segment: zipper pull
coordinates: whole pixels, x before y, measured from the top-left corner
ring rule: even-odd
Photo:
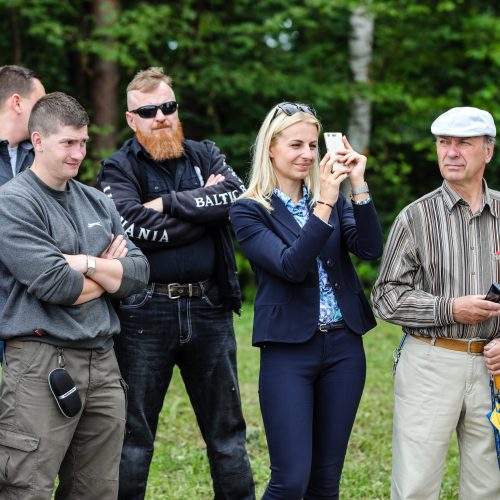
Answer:
[[[59,367],[64,368],[65,364],[65,361],[63,349],[61,347],[57,347],[58,355],[58,363]]]

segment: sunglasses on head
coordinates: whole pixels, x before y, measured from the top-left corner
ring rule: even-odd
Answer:
[[[300,103],[284,102],[277,105],[275,112],[273,116],[272,121],[276,117],[279,111],[281,111],[287,115],[290,116],[298,112],[304,112],[316,117],[316,111],[313,107],[306,104]]]
[[[175,101],[170,101],[157,105],[145,105],[129,112],[137,114],[142,118],[152,118],[156,116],[158,110],[159,108],[164,115],[169,115],[174,113],[178,107],[178,103]]]

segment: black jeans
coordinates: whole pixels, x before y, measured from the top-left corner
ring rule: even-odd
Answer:
[[[236,346],[231,313],[219,304],[217,287],[213,287],[202,297],[170,299],[167,295],[154,292],[154,285],[148,285],[145,291],[123,301],[120,307],[121,333],[115,340],[115,349],[122,375],[129,387],[126,433],[120,467],[119,498],[123,500],[139,500],[144,498],[159,414],[176,364],[179,368],[203,437],[206,443],[214,489],[215,499],[255,499],[253,479],[245,447],[246,427],[242,414],[236,367]]]

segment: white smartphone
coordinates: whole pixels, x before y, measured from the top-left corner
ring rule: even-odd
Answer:
[[[338,132],[324,132],[324,138],[327,150],[331,155],[336,155],[338,150],[345,149],[345,146],[342,139],[342,133]],[[332,171],[339,167],[343,166],[343,164],[337,162],[333,164]]]

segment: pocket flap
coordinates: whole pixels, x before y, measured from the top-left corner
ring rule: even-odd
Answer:
[[[38,447],[40,439],[29,435],[7,430],[5,429],[0,429],[0,445],[22,451],[29,452],[36,450]]]

